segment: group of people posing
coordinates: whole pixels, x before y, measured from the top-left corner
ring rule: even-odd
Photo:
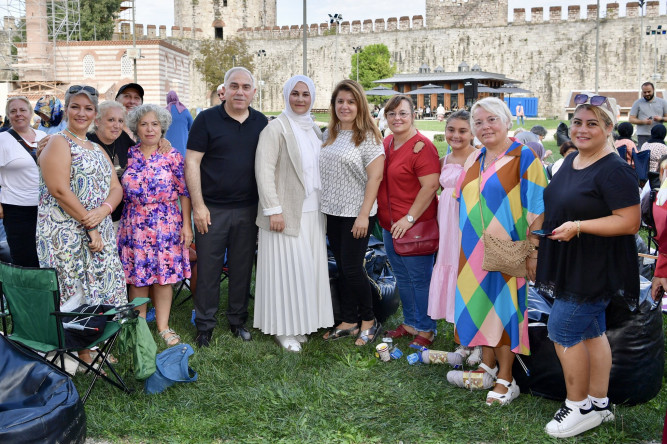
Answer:
[[[617,155],[611,137],[616,117],[605,97],[579,95],[570,133],[577,152],[567,156],[549,184],[539,155],[508,134],[513,117],[503,101],[488,97],[448,116],[445,136],[452,151],[440,159],[434,144],[416,129],[414,104],[410,96],[394,95],[383,108],[391,134],[383,139],[374,121],[361,84],[345,79],[336,86],[330,100],[330,122],[323,134],[310,116],[316,93],[312,79],[295,75],[283,85],[284,111],[272,122],[250,106],[256,90],[254,78],[246,68],[234,67],[225,74],[222,104],[201,112],[192,123],[184,157],[161,138],[171,123],[170,112],[154,105],[139,105],[126,117],[124,108],[112,101],[97,105],[97,91],[87,86],[72,86],[65,96],[66,129],[51,138],[38,158],[39,166],[19,144],[12,149],[40,183],[34,193],[38,265],[58,268],[63,308],[93,301],[114,304],[124,301],[126,284],[130,285],[130,299],[150,293],[156,308],[158,330],[169,346],[181,339],[168,325],[171,284],[190,276],[188,247],[194,236],[199,263],[195,308],[196,342],[199,347],[211,346],[220,296],[220,276],[225,263],[229,271],[227,318],[232,333],[246,341],[253,339],[246,325],[252,272],[257,251],[254,327],[271,336],[285,349],[299,353],[310,335],[325,327],[324,341],[351,338],[358,347],[374,342],[384,332],[373,311],[373,293],[363,265],[371,231],[378,221],[401,299],[404,322],[384,335],[394,338],[409,337],[415,346],[429,348],[434,341],[437,319],[453,322],[461,353],[481,353],[479,370],[449,372],[448,381],[466,388],[488,389],[487,405],[506,405],[520,395],[511,370],[516,354],[529,354],[527,292],[529,280],[556,299],[547,327],[564,371],[568,398],[545,428],[552,437],[573,436],[614,418],[607,396],[612,355],[605,334],[605,308],[614,296],[638,297],[639,283],[634,236],[640,221],[637,177],[632,167]],[[394,245],[418,224],[438,219],[440,251],[436,254],[398,254]],[[488,266],[488,241],[526,244],[517,274],[502,272]],[[338,267],[339,314],[334,320],[327,262],[327,238]],[[1,194],[7,228],[12,182],[3,179]],[[14,129],[30,144],[42,136],[28,132],[17,117]],[[112,159],[127,154],[127,163],[118,180]],[[123,202],[117,234],[109,215]],[[22,100],[11,100],[6,114],[21,113]],[[472,146],[476,136],[483,148]],[[94,121],[94,133],[85,135]]]
[[[183,114],[184,107],[177,99],[166,108],[143,103],[143,89],[138,84],[127,84],[119,89],[116,101],[99,102],[98,92],[90,86],[74,85],[66,90],[62,130],[49,135],[28,125],[32,111],[30,103],[25,97],[13,97],[8,100],[6,111],[11,123],[11,130],[0,134],[0,166],[2,214],[12,261],[16,265],[31,267],[53,267],[58,273],[62,311],[72,311],[83,305],[107,304],[118,305],[130,299],[150,294],[155,307],[158,330],[167,345],[177,344],[180,338],[168,325],[172,293],[171,285],[190,276],[188,247],[192,239],[191,208],[184,178],[184,157],[163,137],[172,120],[172,114]],[[89,350],[78,353],[84,361],[91,361]]]

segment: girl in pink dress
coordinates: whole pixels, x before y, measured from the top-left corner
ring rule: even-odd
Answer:
[[[441,159],[442,166],[439,181],[442,188],[438,206],[438,219],[440,231],[439,249],[430,285],[428,311],[429,316],[434,319],[444,319],[452,324],[454,320],[454,299],[458,269],[458,259],[460,247],[459,225],[459,206],[453,194],[457,180],[462,172],[465,161],[475,149],[472,144],[473,138],[470,126],[470,114],[464,110],[460,110],[451,115],[448,119],[446,125],[446,139],[452,151]]]

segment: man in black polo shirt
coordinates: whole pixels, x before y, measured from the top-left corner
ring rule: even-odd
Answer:
[[[248,301],[257,235],[256,218],[258,195],[254,171],[255,154],[260,132],[267,124],[267,117],[249,106],[256,92],[254,78],[246,68],[235,67],[226,72],[223,91],[226,100],[221,105],[201,112],[196,118],[190,131],[187,146],[185,176],[193,207],[198,264],[198,281],[195,302],[197,336],[196,341],[199,347],[208,346],[216,323],[215,317],[219,303],[219,285],[226,249],[229,269],[229,291],[227,315],[232,333],[246,341],[252,338],[245,325],[248,314]]]

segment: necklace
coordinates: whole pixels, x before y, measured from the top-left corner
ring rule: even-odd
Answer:
[[[109,155],[109,156],[112,160],[115,158],[116,154],[116,140],[113,141],[112,144],[107,144],[102,141],[98,135],[97,138],[102,146],[103,146]]]
[[[498,159],[504,155],[506,151],[512,143],[511,140],[508,140],[503,148],[494,158],[489,161],[486,161],[486,155],[484,158],[484,162],[483,169],[485,170],[490,166],[494,164]],[[487,152],[488,154],[488,150],[487,148]]]
[[[90,140],[87,137],[83,138],[80,137],[67,128],[64,129],[71,134],[74,137],[79,140],[83,142],[86,142]]]
[[[606,146],[605,146],[597,152],[592,156],[591,156],[587,162],[588,163],[582,164],[585,160],[580,160],[580,156],[578,154],[577,157],[573,160],[575,160],[579,161],[576,169],[580,170],[584,169],[588,167],[594,163],[602,157],[600,154],[605,152],[606,150]]]

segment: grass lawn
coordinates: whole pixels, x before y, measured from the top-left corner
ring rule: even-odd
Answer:
[[[89,437],[117,442],[148,443],[270,442],[365,443],[415,442],[432,443],[502,442],[506,443],[553,442],[542,430],[559,407],[560,403],[524,394],[507,407],[486,407],[484,390],[472,392],[449,385],[445,379],[449,366],[427,365],[410,366],[405,359],[384,363],[377,361],[372,346],[356,348],[351,339],[328,343],[320,339],[322,332],[313,336],[300,354],[283,351],[269,337],[253,329],[253,342],[244,343],[230,335],[226,321],[222,315],[211,347],[196,351],[189,363],[198,373],[199,381],[189,384],[179,384],[158,395],[149,396],[142,393],[142,384],[132,379],[127,356],[120,356],[120,368],[136,391],[128,395],[99,381],[86,405]],[[663,389],[657,398],[644,405],[616,408],[616,421],[565,442],[596,443],[660,441],[667,396]],[[172,326],[186,342],[194,345],[194,328],[190,323],[192,303],[172,310]],[[452,327],[440,320],[433,349],[450,350],[454,348]],[[386,327],[394,328],[401,322],[398,314],[387,320]],[[75,382],[81,392],[88,377],[77,375]],[[397,343],[406,356],[408,340],[404,339]],[[225,307],[226,281],[222,289],[221,307]],[[159,351],[165,348],[156,335]]]

